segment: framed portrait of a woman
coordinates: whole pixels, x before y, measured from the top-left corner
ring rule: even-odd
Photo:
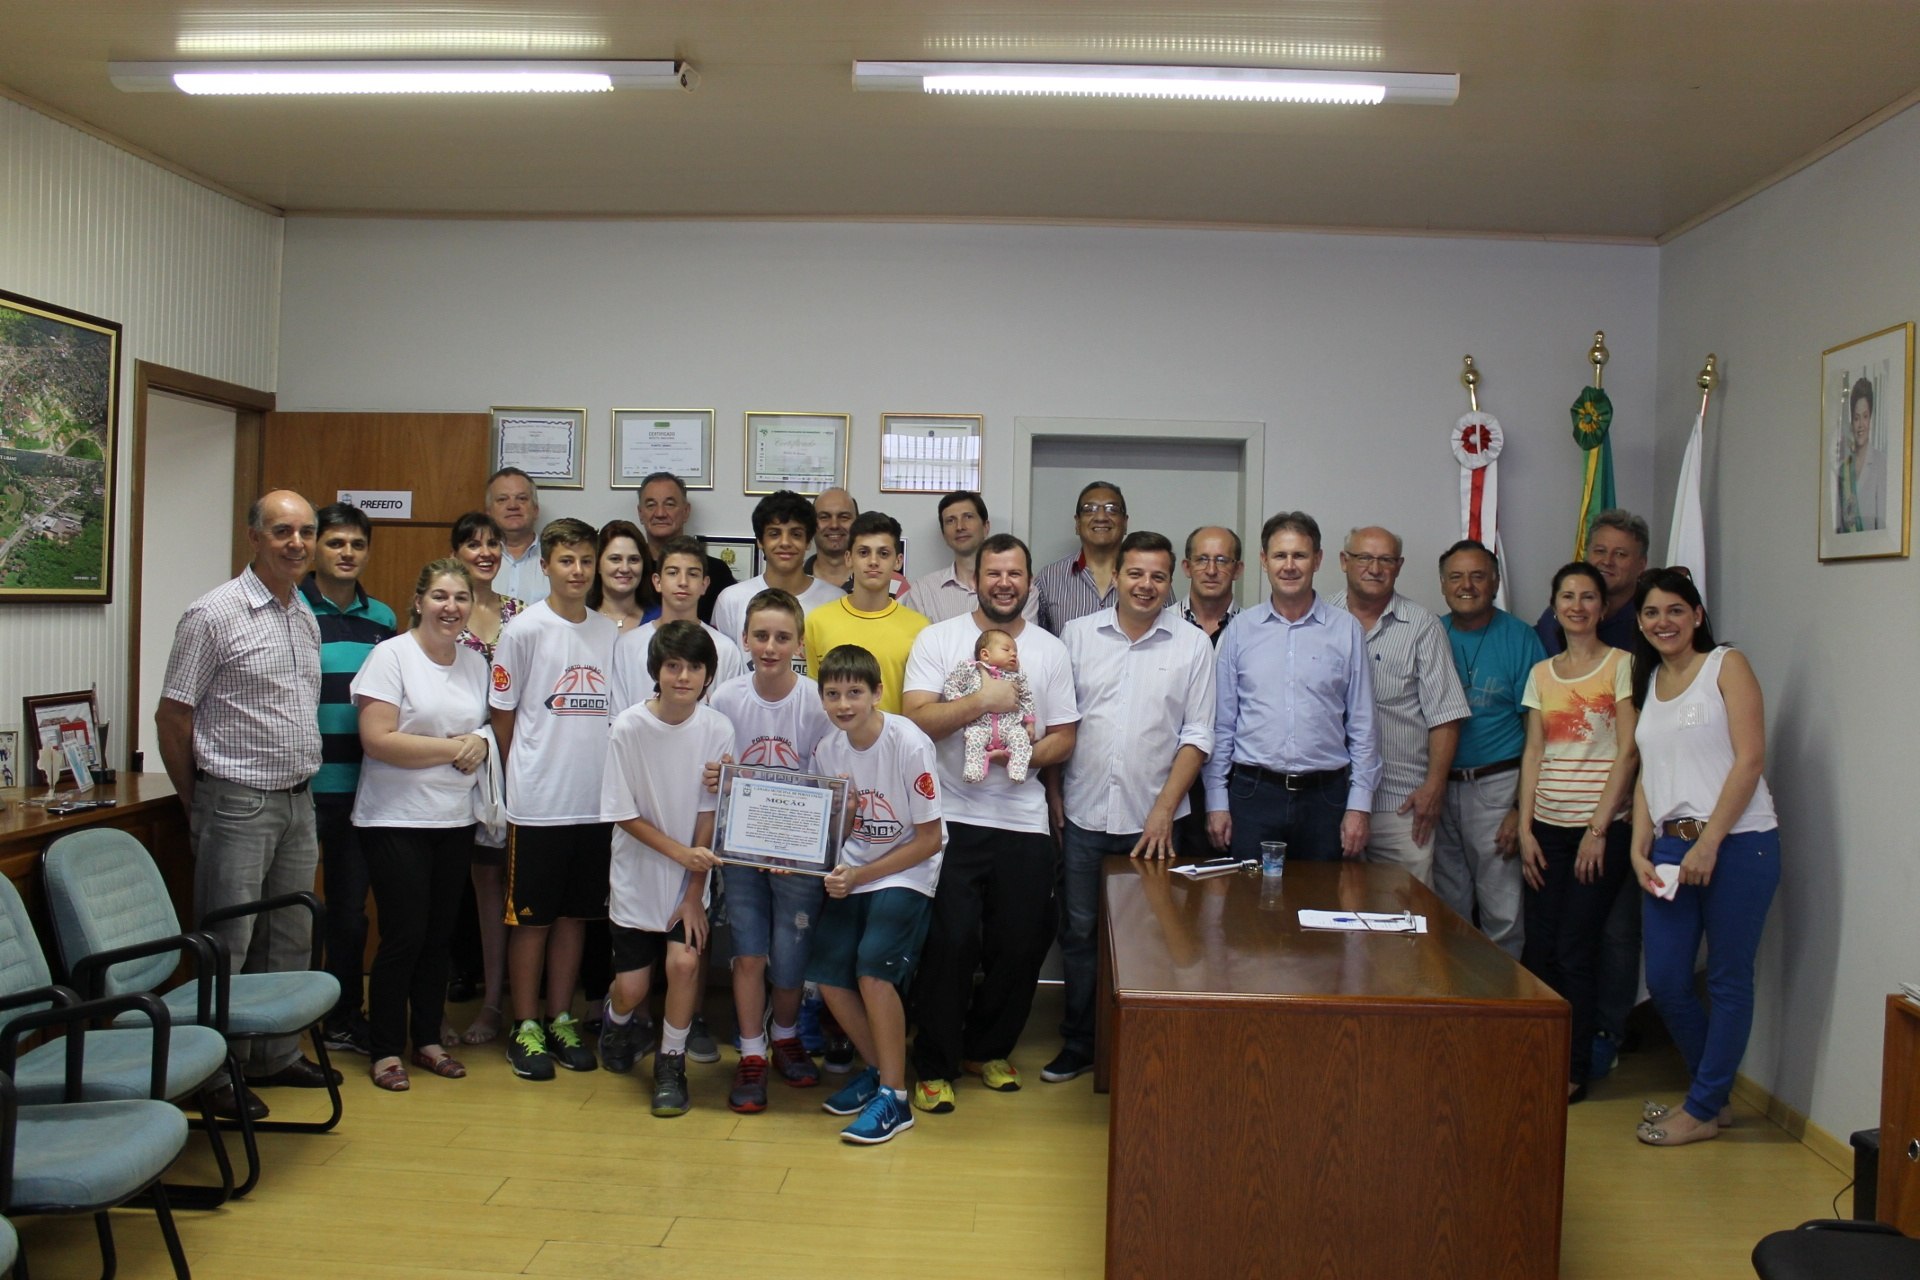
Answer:
[[[1910,321],[1826,350],[1822,357],[1819,442],[1820,446],[1819,556],[1822,561],[1908,556],[1910,547],[1911,470],[1914,325]]]

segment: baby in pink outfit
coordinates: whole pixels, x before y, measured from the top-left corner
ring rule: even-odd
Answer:
[[[981,632],[972,660],[955,666],[943,686],[944,697],[950,701],[978,691],[987,678],[1012,681],[1018,696],[1018,712],[986,713],[963,729],[965,753],[963,776],[966,781],[976,783],[987,777],[989,752],[1007,751],[1007,775],[1013,782],[1025,781],[1032,750],[1032,732],[1036,722],[1032,693],[1020,669],[1015,639],[1003,630],[991,629]]]

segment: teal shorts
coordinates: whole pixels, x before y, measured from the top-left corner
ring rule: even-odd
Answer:
[[[914,973],[931,920],[932,899],[914,890],[896,886],[825,901],[813,933],[806,975],[809,982],[857,991],[859,978],[876,978],[903,988]]]

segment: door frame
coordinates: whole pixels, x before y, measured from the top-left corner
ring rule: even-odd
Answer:
[[[129,564],[129,594],[127,700],[129,728],[125,747],[130,768],[135,753],[141,752],[141,726],[138,722],[142,636],[144,503],[149,393],[157,391],[230,409],[235,415],[236,425],[231,554],[232,570],[236,575],[249,558],[244,519],[260,481],[264,415],[275,408],[275,394],[138,359],[134,367],[134,405],[131,457]]]

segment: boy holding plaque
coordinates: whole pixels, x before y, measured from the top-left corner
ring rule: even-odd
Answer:
[[[813,756],[814,772],[849,777],[853,820],[837,865],[824,881],[827,899],[815,930],[808,974],[869,1066],[822,1104],[831,1114],[858,1116],[840,1135],[845,1142],[868,1145],[885,1142],[914,1123],[906,1087],[906,1019],[900,992],[912,976],[930,924],[945,838],[932,740],[908,719],[881,710],[882,678],[877,658],[860,646],[844,645],[831,650],[820,662],[820,697],[836,731],[820,743]]]
[[[783,874],[735,865],[723,871],[733,947],[732,980],[740,1040],[740,1058],[728,1106],[738,1113],[758,1113],[767,1107],[766,1078],[769,1062],[787,1084],[800,1088],[819,1084],[819,1072],[801,1041],[797,1027],[808,951],[809,923],[819,917],[823,894],[818,876]],[[731,723],[733,736],[728,755],[706,759],[800,772],[831,728],[813,681],[795,673],[792,663],[803,633],[801,603],[785,590],[766,589],[753,596],[747,607],[743,633],[753,665],[751,673],[729,681],[714,691],[709,703]],[[766,1026],[768,979],[773,987],[770,1053]],[[717,768],[709,768],[709,785],[717,785]]]
[[[667,983],[661,1043],[655,1055],[651,1113],[662,1118],[687,1112],[686,1046],[700,994],[701,956],[708,937],[708,881],[719,861],[710,848],[717,799],[704,785],[703,764],[729,749],[735,734],[725,718],[702,702],[718,659],[714,643],[698,621],[680,620],[657,627],[648,649],[648,673],[655,683],[654,696],[623,711],[614,719],[601,787],[601,817],[613,824],[609,911],[614,979],[601,1010],[600,1058],[609,1072],[626,1073],[641,1054],[644,1023],[638,1014],[647,997],[651,966],[663,960]]]

